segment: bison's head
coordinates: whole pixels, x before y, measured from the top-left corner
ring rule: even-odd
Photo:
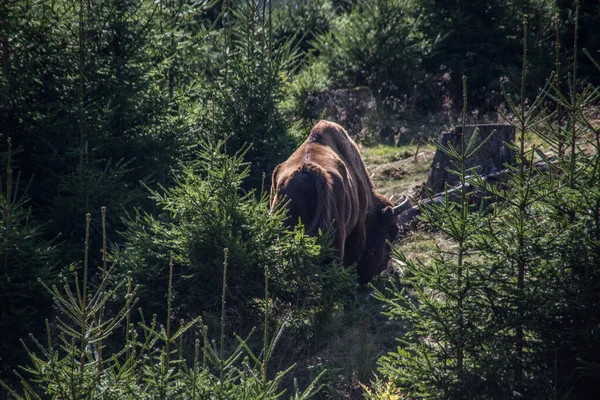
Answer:
[[[374,276],[386,269],[390,256],[391,249],[388,243],[393,242],[398,234],[399,230],[396,223],[395,211],[391,202],[381,196],[377,196],[377,200],[375,206],[368,215],[366,223],[367,227],[367,241],[365,251],[357,267],[358,277],[358,281],[361,285],[371,280]]]

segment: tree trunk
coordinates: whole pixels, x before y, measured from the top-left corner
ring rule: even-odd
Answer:
[[[506,124],[489,124],[487,125],[470,125],[466,126],[465,146],[467,146],[475,130],[479,129],[472,150],[476,148],[489,137],[488,141],[471,157],[466,160],[466,169],[474,168],[472,172],[466,172],[470,176],[474,171],[481,175],[485,175],[505,169],[505,164],[514,164],[516,157],[515,151],[511,149],[504,143],[514,143],[515,137],[515,130],[513,126]],[[452,159],[449,155],[438,149],[435,155],[425,188],[435,194],[444,192],[446,182],[451,188],[459,184],[459,177],[447,171],[448,168],[458,170],[457,160]],[[460,153],[461,149],[461,139],[462,127],[456,127],[451,131],[440,134],[439,142],[446,147],[450,145]]]

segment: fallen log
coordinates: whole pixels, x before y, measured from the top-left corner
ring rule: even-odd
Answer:
[[[460,199],[463,185],[459,184],[443,192],[434,195],[428,198],[421,200],[416,204],[413,199],[407,203],[403,203],[403,207],[404,211],[397,216],[397,224],[400,229],[401,236],[416,228],[417,218],[421,214],[423,209],[435,202],[443,202],[447,199],[454,201],[459,201]],[[482,184],[504,184],[506,181],[506,176],[509,172],[508,168],[500,171],[495,171],[479,177],[478,185],[474,185],[471,181],[466,181],[465,188],[469,196],[468,200],[470,204],[479,204],[485,196],[492,196],[493,194],[484,188]],[[542,172],[548,171],[549,165],[556,165],[556,160],[554,156],[538,162],[534,163],[535,169]],[[489,200],[493,201],[493,197]]]

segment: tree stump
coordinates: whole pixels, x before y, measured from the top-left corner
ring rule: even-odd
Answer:
[[[505,164],[514,164],[516,157],[515,151],[511,149],[504,143],[514,143],[515,137],[515,130],[513,126],[506,124],[487,124],[483,125],[466,125],[465,146],[468,146],[469,141],[476,128],[480,129],[475,141],[474,149],[481,144],[491,133],[492,135],[485,145],[471,157],[466,160],[466,169],[475,167],[475,171],[480,175],[490,174],[496,171],[505,169]],[[453,159],[447,154],[438,149],[435,154],[425,187],[435,194],[444,192],[446,182],[449,186],[456,186],[459,182],[459,177],[447,171],[447,168],[460,171],[460,165],[457,160]],[[456,127],[451,131],[442,132],[439,139],[440,143],[447,148],[450,143],[460,154],[461,150],[461,143],[462,127]]]

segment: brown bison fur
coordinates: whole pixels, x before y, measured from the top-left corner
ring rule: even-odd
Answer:
[[[295,226],[300,218],[304,225],[306,234],[313,236],[318,234],[319,230],[325,232],[330,228],[336,229],[333,244],[344,264],[348,266],[357,262],[358,283],[365,283],[385,269],[390,256],[390,248],[386,241],[393,241],[398,233],[392,203],[375,191],[356,144],[340,125],[322,120],[313,128],[305,142],[284,162],[276,167],[272,175],[271,198],[271,208],[282,202],[288,207],[288,226]]]

